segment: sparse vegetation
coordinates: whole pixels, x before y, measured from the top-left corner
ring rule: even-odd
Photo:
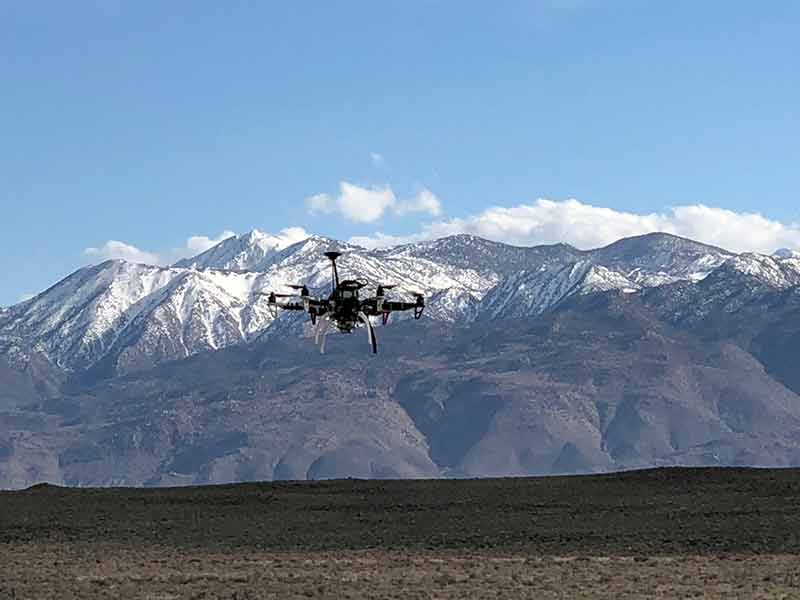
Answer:
[[[201,488],[77,490],[42,486],[22,492],[0,493],[0,513],[4,518],[0,538],[0,598],[195,598],[237,600],[264,598],[620,598],[725,597],[769,598],[790,597],[800,585],[797,496],[800,491],[800,471],[670,469],[590,477],[453,481],[344,481],[237,485]]]

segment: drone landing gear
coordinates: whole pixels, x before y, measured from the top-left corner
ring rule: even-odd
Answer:
[[[421,294],[417,294],[414,309],[414,319],[419,321],[424,311],[425,307],[425,303],[424,298]]]
[[[330,319],[326,316],[322,316],[317,321],[315,328],[315,343],[319,348],[321,354],[324,354],[325,344],[326,338],[331,324]]]
[[[359,312],[358,315],[359,319],[365,324],[367,331],[368,341],[372,349],[373,354],[377,354],[377,339],[374,328],[369,318],[365,314],[364,312]]]

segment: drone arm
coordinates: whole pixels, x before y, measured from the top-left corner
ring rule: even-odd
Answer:
[[[382,313],[388,313],[396,311],[403,311],[414,310],[414,315],[415,319],[419,319],[421,317],[425,307],[423,296],[418,296],[416,302],[392,301],[384,301]]]
[[[301,311],[305,310],[305,305],[302,303],[275,303],[274,306],[281,309],[285,310],[296,311]]]
[[[385,300],[382,295],[364,300],[361,305],[361,310],[365,315],[372,316],[381,316],[385,325],[388,320],[388,315],[392,312],[396,312],[413,310],[415,319],[421,318],[425,305],[424,297],[418,294],[415,302],[395,301]]]
[[[405,311],[420,307],[424,307],[424,303],[414,302],[394,301],[384,300],[381,298],[371,298],[363,301],[361,306],[364,313],[372,316],[376,316],[385,313],[399,311]]]
[[[416,303],[399,301],[385,301],[383,304],[383,311],[386,312],[404,311],[412,309],[416,306]]]
[[[328,310],[329,304],[328,300],[322,299],[310,298],[305,300],[311,308],[315,308],[319,314]]]
[[[257,295],[262,296],[266,296],[268,299],[268,308],[274,319],[278,317],[278,309],[294,311],[308,310],[307,299],[307,295],[303,294],[303,302],[279,302],[278,298],[290,298],[295,296],[291,294],[280,294],[273,292],[268,293],[258,292]]]
[[[368,316],[376,316],[380,315],[382,311],[382,307],[383,303],[377,298],[370,298],[362,301],[360,305],[360,312],[361,312]]]

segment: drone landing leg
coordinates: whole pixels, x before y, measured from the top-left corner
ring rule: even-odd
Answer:
[[[366,326],[369,344],[371,345],[373,354],[377,354],[377,339],[374,328],[371,322],[367,316],[362,312],[358,313],[359,318]]]
[[[319,344],[321,328],[322,328],[322,322],[325,318],[318,320],[314,327],[314,344],[318,346]]]
[[[320,349],[320,353],[324,354],[325,341],[330,325],[330,320],[325,316],[318,319],[315,329],[315,343]]]
[[[329,323],[328,321],[328,325],[326,325],[322,334],[322,337],[320,346],[320,350],[321,354],[324,354],[326,341],[329,330]]]

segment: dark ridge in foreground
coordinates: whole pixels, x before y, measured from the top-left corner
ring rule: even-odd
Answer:
[[[489,551],[549,554],[648,554],[800,553],[800,470],[699,469],[669,468],[594,476],[460,480],[348,480],[252,484],[158,489],[81,489],[40,486],[23,491],[0,493],[0,543],[110,543],[169,546],[219,551],[243,549],[278,551],[325,551],[369,549]]]

